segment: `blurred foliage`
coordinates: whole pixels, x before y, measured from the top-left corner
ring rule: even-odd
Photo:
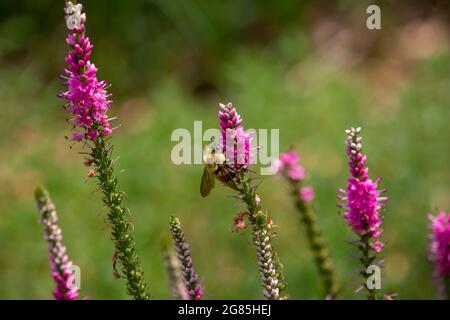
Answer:
[[[203,128],[217,126],[215,103],[231,101],[238,107],[248,128],[280,128],[281,149],[295,145],[308,172],[308,181],[316,190],[319,221],[337,267],[346,298],[363,298],[355,293],[353,248],[345,240],[353,239],[336,208],[336,190],[345,185],[347,174],[344,148],[345,128],[356,125],[363,126],[364,144],[372,177],[382,176],[390,199],[385,216],[386,264],[382,286],[387,292],[399,292],[400,298],[429,299],[435,294],[427,261],[427,213],[438,207],[450,211],[449,128],[450,102],[448,26],[440,20],[446,1],[435,1],[433,6],[418,2],[408,2],[414,10],[406,10],[405,0],[380,2],[385,18],[382,31],[374,33],[365,29],[365,12],[368,2],[244,1],[87,1],[88,33],[95,45],[93,60],[100,69],[100,76],[111,82],[115,102],[110,114],[118,116],[122,125],[113,138],[116,155],[120,155],[117,165],[121,186],[126,192],[134,223],[139,254],[154,297],[161,300],[169,297],[160,248],[161,239],[168,237],[168,217],[174,213],[182,221],[197,271],[203,275],[208,299],[261,298],[256,259],[249,232],[232,233],[232,218],[241,208],[228,189],[218,186],[206,200],[198,192],[202,166],[174,166],[170,160],[171,132],[177,128],[193,128],[193,120],[204,120]],[[69,144],[64,138],[69,132],[61,102],[54,96],[62,89],[58,76],[63,68],[66,51],[62,1],[5,1],[0,6],[0,179],[2,186],[0,190],[0,299],[49,299],[54,284],[49,274],[46,247],[33,200],[34,185],[41,184],[48,188],[57,206],[69,255],[81,269],[82,294],[95,298],[126,298],[123,280],[113,280],[111,261],[113,248],[95,184],[87,178],[87,168],[83,167],[82,146]],[[298,299],[320,298],[320,282],[303,234],[303,229],[282,180],[266,177],[259,188],[263,205],[271,213],[278,228],[274,244],[284,266],[290,297]],[[445,41],[426,42],[419,35],[420,31],[429,37],[443,33]],[[407,30],[417,30],[413,37]]]

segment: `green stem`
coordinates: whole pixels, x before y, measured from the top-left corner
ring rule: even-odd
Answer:
[[[447,276],[442,279],[443,284],[442,297],[445,300],[450,300],[450,276]]]
[[[248,219],[252,227],[253,236],[253,240],[257,250],[258,262],[260,277],[263,287],[263,291],[264,297],[268,300],[278,300],[283,299],[280,292],[285,287],[284,282],[284,278],[281,272],[279,263],[276,255],[270,242],[271,238],[271,233],[267,224],[268,217],[262,213],[262,210],[260,204],[256,202],[256,194],[254,189],[251,185],[251,180],[245,173],[240,178],[240,193],[243,200],[246,204],[248,209]]]
[[[143,274],[135,248],[135,243],[133,233],[133,227],[129,219],[129,209],[121,205],[125,194],[121,191],[117,191],[117,179],[113,174],[113,163],[110,150],[104,138],[100,137],[94,143],[91,149],[91,160],[96,172],[95,174],[98,179],[98,185],[103,194],[103,203],[108,209],[107,220],[111,224],[112,232],[112,237],[115,247],[117,258],[121,266],[122,272],[127,282],[127,293],[137,300],[149,300],[151,297],[149,293],[148,287],[143,278]]]
[[[358,247],[361,253],[360,259],[359,259],[363,267],[363,270],[361,270],[361,275],[364,281],[365,281],[363,285],[367,292],[367,296],[368,300],[378,300],[379,296],[376,288],[370,289],[367,285],[367,270],[369,266],[373,265],[376,257],[370,245],[370,241],[371,237],[370,233],[366,233],[366,234],[361,236],[360,241]]]
[[[299,188],[296,182],[291,181],[293,195],[296,200],[296,207],[300,214],[300,218],[306,229],[306,234],[309,245],[313,253],[317,266],[322,279],[325,290],[328,296],[333,299],[336,298],[339,292],[339,288],[336,277],[335,269],[330,256],[329,251],[323,239],[323,237],[318,225],[316,214],[311,206],[300,199],[299,194]]]

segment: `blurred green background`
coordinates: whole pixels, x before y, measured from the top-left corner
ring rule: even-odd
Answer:
[[[355,294],[353,248],[345,242],[353,237],[337,211],[337,188],[345,186],[348,174],[344,149],[345,127],[362,126],[371,177],[383,176],[382,186],[388,189],[389,202],[385,215],[383,289],[404,299],[433,299],[435,295],[427,253],[428,214],[437,207],[450,211],[450,156],[449,7],[448,1],[249,1],[172,0],[122,1],[87,1],[83,2],[87,15],[87,32],[94,44],[93,62],[100,68],[99,77],[110,81],[114,102],[110,115],[117,115],[122,126],[114,135],[115,155],[120,155],[116,171],[125,170],[120,176],[120,187],[126,191],[135,229],[137,247],[154,299],[168,299],[169,294],[160,248],[161,240],[168,235],[168,217],[173,214],[181,218],[197,270],[203,277],[208,299],[262,298],[250,232],[232,233],[232,217],[243,208],[230,197],[233,192],[218,186],[207,199],[202,199],[198,191],[203,167],[199,165],[174,166],[170,160],[171,132],[177,128],[193,128],[193,120],[204,120],[204,128],[216,126],[216,103],[232,101],[238,108],[248,128],[280,128],[281,150],[294,145],[300,153],[308,174],[306,183],[316,188],[315,206],[343,288],[343,298],[362,299],[362,294]],[[33,202],[33,188],[40,183],[48,188],[57,206],[69,256],[81,269],[82,295],[97,299],[126,299],[124,280],[113,280],[111,261],[113,248],[98,191],[83,165],[82,146],[69,144],[64,138],[70,131],[62,105],[56,94],[63,89],[60,80],[66,52],[63,1],[2,0],[0,9],[0,299],[50,299],[54,284],[50,276],[42,227]],[[322,298],[320,282],[299,220],[283,180],[266,176],[259,190],[265,208],[269,211],[278,227],[274,244],[284,266],[288,284],[287,293],[294,299]],[[374,2],[381,6],[382,30],[371,31],[366,28],[366,7]]]

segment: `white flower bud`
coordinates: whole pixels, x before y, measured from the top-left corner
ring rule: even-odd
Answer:
[[[67,2],[64,10],[66,14],[66,25],[69,30],[80,28],[82,24],[86,21],[86,16],[82,11],[82,6],[81,4],[77,4],[75,5],[70,2]]]

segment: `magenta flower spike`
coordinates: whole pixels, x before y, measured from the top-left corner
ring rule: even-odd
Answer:
[[[219,104],[219,108],[218,117],[220,122],[221,132],[221,138],[220,145],[225,156],[225,163],[236,171],[245,170],[252,162],[254,158],[254,154],[256,151],[252,146],[252,142],[254,138],[254,133],[249,133],[244,131],[244,127],[242,125],[242,119],[241,117],[231,103]]]
[[[433,264],[435,280],[438,286],[439,296],[444,299],[450,299],[450,213],[447,214],[441,210],[437,216],[429,215],[431,223],[430,245],[429,248],[430,259]]]
[[[241,117],[233,106],[231,102],[230,102],[225,105],[226,104],[219,103],[219,108],[218,117],[220,121],[220,126],[223,130],[230,129],[236,129],[240,127],[241,127],[242,120]]]
[[[346,144],[346,152],[350,160],[348,164],[351,176],[348,180],[347,188],[338,190],[342,194],[337,197],[344,203],[337,205],[345,210],[344,217],[347,223],[360,238],[359,247],[363,253],[360,259],[364,267],[364,272],[374,262],[376,255],[380,253],[384,246],[380,238],[383,231],[381,226],[383,219],[381,213],[388,198],[382,195],[386,191],[377,189],[381,178],[372,181],[368,176],[368,169],[366,165],[367,156],[362,153],[362,137],[360,136],[361,128],[351,128],[346,131],[347,135]],[[365,286],[369,293],[369,298],[376,299],[377,295],[375,289],[370,289]]]
[[[49,253],[49,262],[51,269],[51,274],[56,283],[56,287],[53,293],[54,298],[57,300],[76,300],[79,294],[79,290],[75,285],[71,268],[73,264],[66,252],[66,248],[62,243],[62,229],[57,225],[58,216],[55,207],[48,194],[43,188],[36,188],[35,193],[35,199],[38,210],[41,216],[40,223],[44,226],[45,240],[47,241]]]
[[[362,147],[361,143],[362,139],[359,135],[361,128],[352,128],[345,131],[348,135],[346,142],[346,152],[350,159],[349,166],[352,177],[348,179],[347,190],[339,189],[341,194],[338,198],[345,203],[339,206],[345,209],[344,216],[348,225],[351,227],[354,232],[360,236],[366,236],[373,240],[370,245],[373,250],[378,253],[382,250],[383,244],[380,239],[381,235],[383,231],[381,227],[382,221],[381,212],[384,208],[387,197],[381,195],[386,191],[384,190],[379,190],[378,185],[381,180],[381,177],[373,181],[368,177],[368,168],[365,166],[367,158],[362,152]]]
[[[70,50],[65,60],[68,64],[63,77],[68,90],[58,95],[66,100],[66,107],[72,116],[68,119],[72,124],[74,130],[71,139],[77,141],[86,139],[94,142],[98,137],[111,134],[110,124],[107,114],[111,101],[110,96],[107,92],[108,84],[104,81],[97,80],[97,73],[98,69],[90,60],[93,47],[89,39],[85,34],[85,26],[86,16],[82,11],[82,5],[67,2],[65,10],[66,16],[66,24],[70,32],[66,40]]]
[[[118,181],[114,174],[114,161],[112,157],[112,144],[107,140],[112,131],[107,113],[111,102],[110,95],[107,91],[108,85],[105,81],[98,80],[97,75],[98,68],[90,61],[93,45],[85,34],[86,15],[82,11],[82,5],[66,1],[65,12],[66,27],[70,30],[66,41],[70,48],[66,60],[68,65],[62,77],[65,81],[66,90],[58,95],[66,101],[65,107],[70,113],[69,121],[72,125],[73,130],[71,140],[85,142],[85,147],[90,148],[89,157],[84,164],[92,168],[88,171],[87,178],[97,178],[99,188],[102,192],[103,203],[108,210],[107,217],[111,225],[112,239],[115,245],[115,255],[122,274],[117,273],[116,278],[126,278],[128,294],[139,300],[147,300],[151,298],[148,287],[143,278],[143,274],[135,248],[133,229],[129,216],[129,210],[122,205],[124,193],[117,188]]]
[[[285,153],[280,154],[280,158],[278,164],[278,171],[282,173],[285,176],[293,181],[298,182],[302,181],[305,177],[305,171],[304,167],[300,163],[300,158],[296,152],[297,151],[293,150],[293,149]]]
[[[302,187],[299,192],[299,197],[303,202],[308,203],[312,202],[313,201],[315,197],[315,193],[313,187],[309,186],[304,186],[306,187]]]

